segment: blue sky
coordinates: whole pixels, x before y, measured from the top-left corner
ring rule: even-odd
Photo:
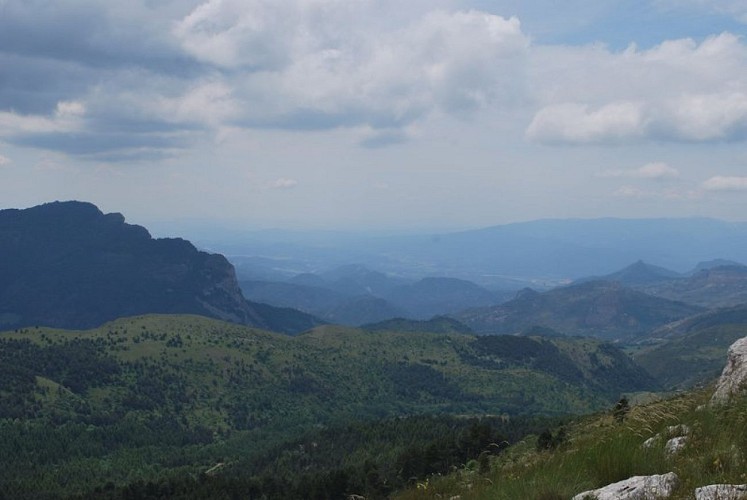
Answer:
[[[551,217],[666,217],[705,216],[744,221],[747,208],[747,2],[695,0],[569,1],[412,0],[404,4],[390,0],[172,0],[90,1],[0,0],[0,197],[3,207],[23,207],[58,199],[83,199],[143,225],[190,221],[234,228],[413,229],[457,229]]]

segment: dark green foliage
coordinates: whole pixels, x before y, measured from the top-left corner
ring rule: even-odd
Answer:
[[[433,333],[456,333],[469,334],[473,333],[471,329],[465,325],[454,319],[443,316],[439,316],[428,320],[424,320],[420,321],[401,318],[397,318],[376,323],[364,325],[361,328],[368,331],[377,332],[383,331],[406,332]]]
[[[386,366],[385,372],[395,386],[398,394],[406,398],[418,398],[430,396],[439,399],[457,401],[470,399],[468,394],[462,393],[457,385],[447,379],[444,374],[427,365],[403,363]]]
[[[537,451],[554,450],[564,444],[567,440],[567,433],[564,427],[560,427],[555,435],[549,429],[545,429],[538,437],[536,447]]]
[[[478,355],[484,359],[487,356],[497,358],[512,363],[520,363],[556,376],[562,380],[577,383],[583,380],[584,375],[570,358],[560,351],[556,345],[546,339],[536,339],[525,337],[502,335],[504,336],[486,336],[477,338],[472,346]]]
[[[622,423],[625,419],[630,410],[630,406],[627,398],[623,397],[616,403],[612,410],[613,416],[618,423]]]

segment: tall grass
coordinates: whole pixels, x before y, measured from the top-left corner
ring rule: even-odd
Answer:
[[[677,499],[691,498],[696,487],[717,483],[747,484],[747,397],[727,406],[712,408],[706,404],[711,393],[703,391],[643,406],[633,407],[623,422],[618,422],[609,414],[580,419],[569,427],[569,441],[554,451],[537,451],[532,438],[516,445],[500,456],[493,459],[490,473],[484,474],[465,469],[455,471],[447,476],[431,478],[425,487],[407,490],[400,495],[401,499],[450,498],[458,495],[463,499],[530,499],[542,500],[567,499],[580,492],[600,487],[636,475],[662,474],[673,471],[680,477],[680,484],[672,498]],[[684,423],[691,429],[685,449],[671,455],[664,450],[664,444],[672,435],[668,427]],[[641,445],[647,438],[660,435],[655,446],[646,448]]]

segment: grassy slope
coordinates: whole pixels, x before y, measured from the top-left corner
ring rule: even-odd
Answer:
[[[475,463],[447,476],[431,478],[397,495],[400,500],[435,498],[487,499],[495,500],[534,499],[542,500],[567,499],[580,492],[596,488],[636,475],[661,474],[673,471],[678,474],[681,482],[672,499],[690,499],[696,487],[718,483],[743,484],[747,482],[747,398],[723,408],[702,407],[710,395],[706,390],[668,400],[633,408],[624,422],[620,423],[607,414],[580,419],[567,427],[568,440],[555,451],[537,451],[533,438],[525,440],[498,457],[491,457],[490,471],[480,474]],[[691,427],[692,435],[685,449],[673,456],[668,456],[661,445],[647,450],[641,446],[644,440],[659,433],[666,435],[668,426],[684,423]]]

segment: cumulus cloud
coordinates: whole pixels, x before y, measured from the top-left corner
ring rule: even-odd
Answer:
[[[3,65],[43,90],[35,95],[13,77],[0,82],[0,135],[15,142],[80,154],[81,146],[66,147],[60,122],[78,120],[80,137],[130,135],[130,149],[137,148],[137,138],[148,151],[159,141],[174,145],[170,135],[192,131],[213,132],[227,127],[305,129],[324,129],[361,126],[383,131],[361,145],[382,146],[404,140],[408,135],[397,131],[436,111],[462,116],[493,101],[509,106],[524,94],[522,73],[529,45],[518,20],[474,10],[437,10],[438,3],[416,2],[405,7],[393,2],[330,0],[213,0],[176,4],[136,0],[130,5],[82,0],[69,8],[57,4],[43,9],[38,0],[6,0],[0,24]]]
[[[679,177],[680,173],[677,169],[663,162],[652,162],[635,169],[628,169],[608,170],[600,173],[599,176],[602,177],[628,178],[657,180],[657,181],[674,179]]]
[[[527,137],[536,142],[578,144],[633,142],[643,140],[693,142],[738,141],[747,139],[747,47],[739,37],[725,33],[705,39],[699,43],[689,39],[667,41],[642,52],[634,46],[616,53],[599,46],[580,48],[537,48],[533,53],[533,71],[535,91],[542,103],[526,130]]]
[[[527,136],[533,140],[550,143],[569,143],[582,144],[604,142],[615,142],[643,135],[645,123],[641,104],[630,102],[620,102],[605,105],[592,110],[588,105],[576,103],[565,103],[547,106],[539,111],[534,117],[527,130]]]
[[[516,123],[531,141],[553,144],[617,144],[644,140],[691,142],[738,141],[747,139],[747,47],[740,37],[726,33],[697,42],[689,39],[671,40],[642,51],[634,46],[616,53],[603,46],[534,46],[517,19],[475,10],[454,10],[452,1],[398,3],[387,0],[214,0],[178,2],[79,0],[71,4],[26,0],[4,0],[0,28],[0,64],[6,77],[0,80],[0,140],[91,157],[156,158],[227,129],[271,128],[297,130],[348,128],[371,131],[359,144],[364,147],[384,147],[408,140],[410,129],[434,115],[465,117],[480,109],[509,109],[529,118]]]
[[[711,191],[747,191],[747,177],[737,176],[714,176],[702,183],[703,190]]]
[[[740,92],[718,94],[684,95],[667,104],[660,110],[661,116],[659,121],[652,124],[652,132],[675,139],[697,142],[703,141],[726,140],[737,140],[744,139],[747,135],[747,94]]]
[[[8,165],[12,162],[9,158],[2,155],[0,155],[0,167]]]
[[[28,134],[40,133],[71,132],[79,130],[82,126],[82,118],[85,113],[85,108],[82,103],[75,101],[59,101],[56,106],[54,112],[51,116],[35,115],[25,115],[10,111],[0,111],[0,135],[10,136]]]
[[[297,128],[326,128],[357,125],[385,128],[404,126],[436,109],[457,113],[468,111],[495,99],[509,100],[522,90],[517,79],[529,42],[516,18],[509,19],[476,11],[435,11],[423,13],[401,26],[368,28],[368,19],[375,18],[376,2],[343,2],[339,0],[302,0],[275,2],[212,0],[201,5],[176,25],[174,32],[185,51],[221,70],[243,101],[243,125]]]

